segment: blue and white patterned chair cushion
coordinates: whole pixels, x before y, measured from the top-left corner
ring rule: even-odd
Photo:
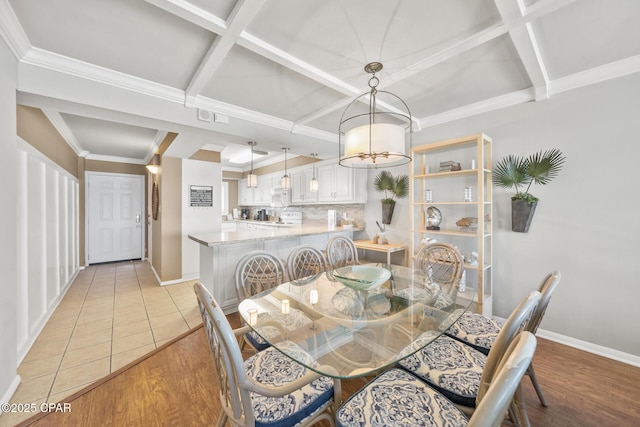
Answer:
[[[485,354],[488,354],[491,347],[502,327],[502,323],[476,313],[468,312],[464,312],[461,317],[458,309],[449,316],[454,322],[446,332],[446,334],[463,342],[471,346]],[[441,326],[441,330],[446,329],[452,322],[445,321]],[[454,320],[459,317],[457,321]]]
[[[333,396],[333,381],[327,377],[320,377],[309,384],[283,397],[269,397],[251,393],[251,397],[256,426],[292,426],[303,420],[325,405]],[[291,382],[303,376],[307,372],[305,367],[271,347],[252,356],[243,362],[248,377],[264,385],[275,386],[281,386]],[[306,360],[310,366],[318,365],[311,356],[293,342],[286,342],[281,345],[288,345],[291,352],[298,351],[299,360]]]
[[[445,335],[442,335],[416,353],[400,361],[399,366],[412,373],[443,394],[455,403],[467,407],[475,407],[480,381],[486,360],[486,355],[459,341]],[[418,339],[425,339],[429,341],[440,333],[436,331],[427,331]]]
[[[259,319],[261,322],[272,321],[284,326],[288,330],[295,330],[312,324],[312,321],[300,310],[296,309],[292,309],[287,316],[279,312],[266,313],[259,313]],[[259,334],[253,331],[246,334],[246,338],[257,351],[261,351],[270,346],[268,342],[276,339],[281,335],[281,331],[275,326],[269,326],[268,325],[258,327]]]
[[[394,426],[430,426],[459,427],[467,425],[468,421],[465,415],[450,401],[435,390],[427,386],[417,378],[405,371],[398,369],[391,369],[378,376],[350,398],[341,406],[336,415],[336,426],[346,427],[377,426],[383,427]]]

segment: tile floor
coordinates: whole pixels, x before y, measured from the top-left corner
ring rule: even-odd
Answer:
[[[201,319],[191,281],[160,287],[147,261],[129,261],[87,267],[79,273],[34,344],[18,368],[22,381],[11,401],[15,403],[29,403],[56,402],[138,358],[201,323]],[[6,413],[0,416],[0,427],[12,426],[34,414],[12,414]]]

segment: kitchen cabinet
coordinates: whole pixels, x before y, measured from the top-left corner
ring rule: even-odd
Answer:
[[[258,187],[254,189],[253,200],[253,204],[260,206],[269,205],[271,201],[271,190],[273,186],[273,180],[274,176],[271,174],[267,175],[259,175],[257,178]]]
[[[317,194],[318,202],[333,203],[365,203],[367,195],[366,186],[366,170],[362,170],[344,167],[339,165],[335,159],[329,163],[322,164],[317,167],[317,177],[319,184],[319,190]]]
[[[311,165],[292,170],[290,174],[291,175],[292,189],[292,204],[315,204],[318,200],[318,192],[312,192],[310,189],[310,184],[313,177],[313,166]]]
[[[410,181],[412,236],[412,251],[416,254],[425,238],[434,239],[457,246],[465,258],[465,278],[470,287],[476,289],[475,296],[468,292],[478,312],[488,316],[492,315],[492,244],[491,221],[492,197],[491,174],[491,138],[482,134],[441,141],[412,148],[413,158]],[[440,214],[441,220],[438,229],[434,229],[431,222],[435,212]]]
[[[238,206],[248,206],[253,205],[254,195],[254,188],[247,188],[247,179],[243,179],[238,181]]]

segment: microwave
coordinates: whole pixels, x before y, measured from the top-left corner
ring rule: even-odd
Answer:
[[[290,205],[292,198],[291,189],[286,189],[278,187],[271,189],[271,198],[270,207],[286,207]]]

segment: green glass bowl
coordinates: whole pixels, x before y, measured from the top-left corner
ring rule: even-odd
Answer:
[[[391,276],[391,272],[384,268],[375,266],[363,265],[356,265],[352,266],[347,266],[336,269],[332,272],[335,279],[344,285],[352,289],[360,291],[368,291],[377,288],[387,281],[388,281]]]

